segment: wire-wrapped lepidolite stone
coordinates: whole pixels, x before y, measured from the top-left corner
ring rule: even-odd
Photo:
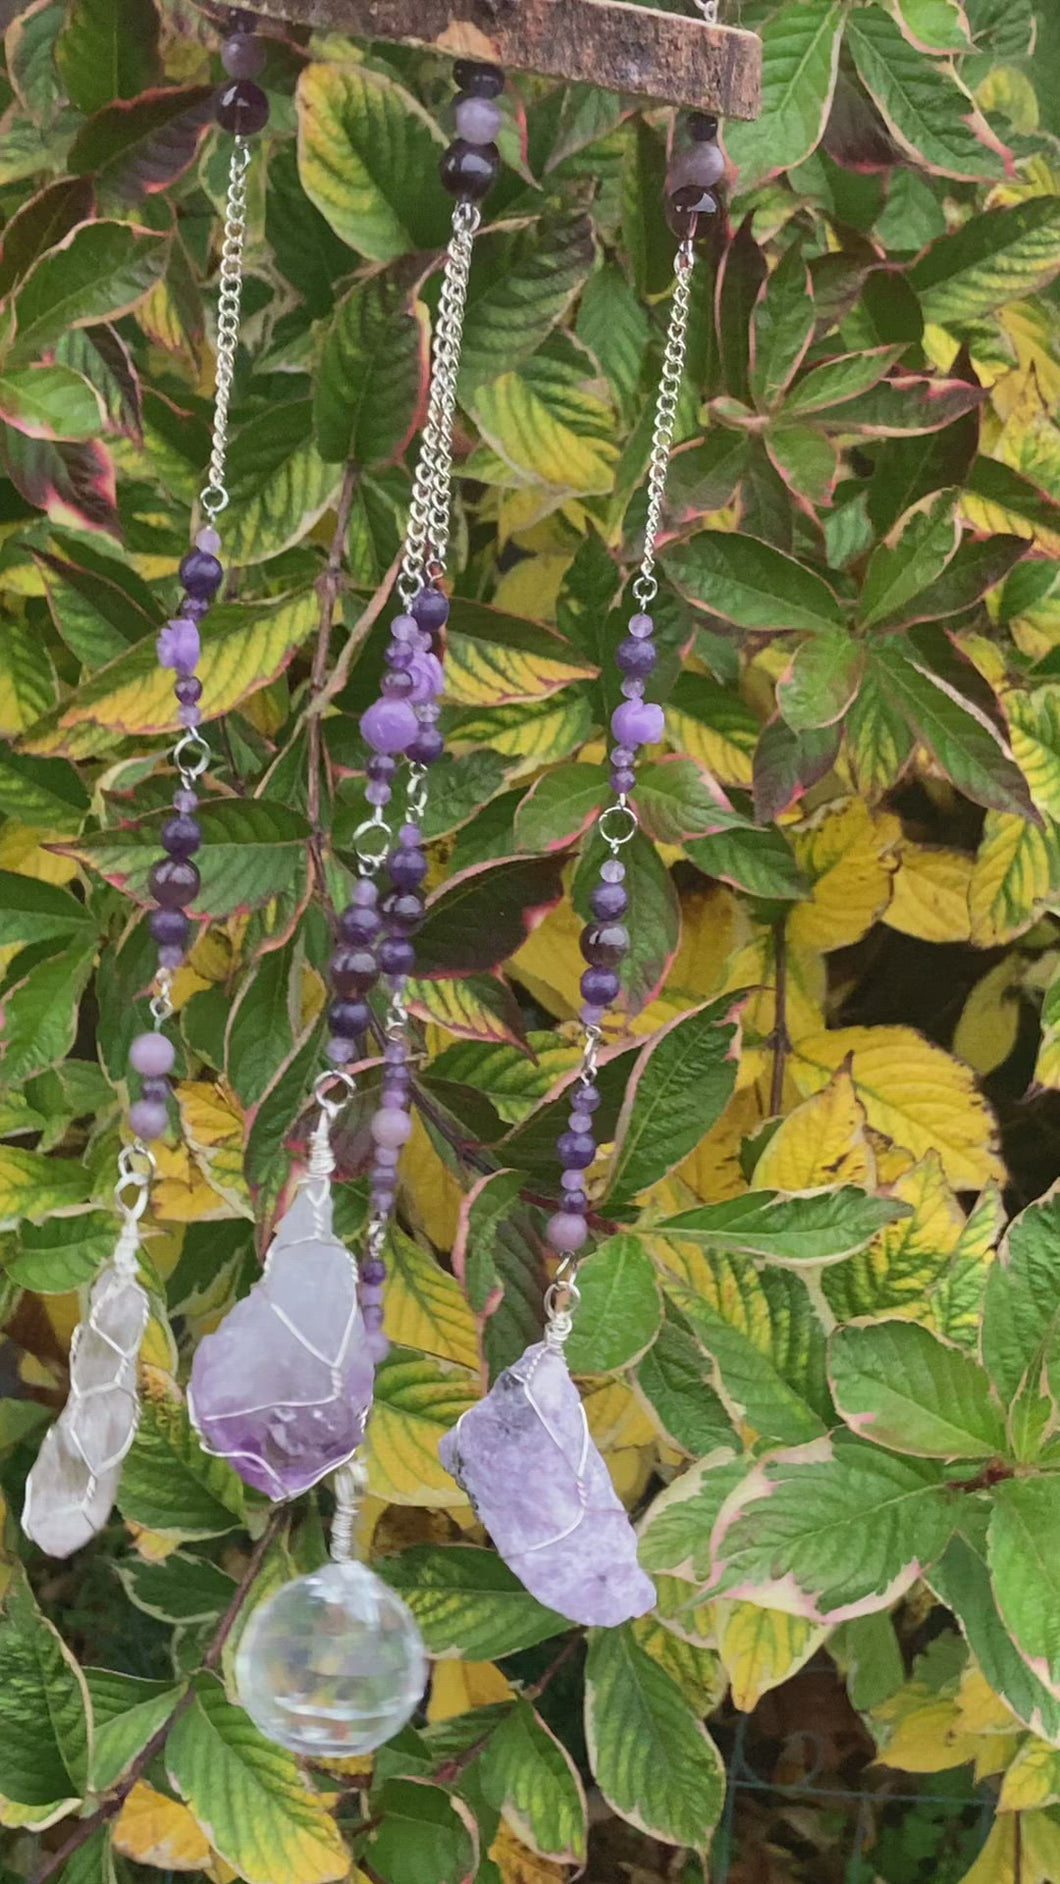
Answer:
[[[358,1304],[356,1269],[349,1253],[333,1234],[331,1196],[313,1197],[311,1183],[297,1194],[270,1246],[262,1278],[199,1345],[193,1364],[188,1399],[190,1416],[207,1450],[226,1459],[246,1482],[277,1502],[299,1495],[349,1459],[361,1441],[372,1396],[374,1369]]]
[[[502,1558],[540,1602],[578,1623],[612,1627],[650,1610],[657,1599],[652,1582],[638,1564],[636,1537],[628,1516],[614,1490],[604,1461],[589,1432],[582,1402],[561,1353],[542,1343],[529,1347],[515,1365],[505,1370],[483,1400],[465,1414],[439,1445],[442,1462],[466,1492]]]
[[[70,1350],[70,1388],[66,1406],[47,1434],[27,1481],[22,1523],[24,1532],[52,1557],[66,1557],[89,1542],[108,1520],[116,1495],[123,1460],[136,1434],[140,1409],[137,1387],[138,1354],[149,1314],[148,1298],[135,1276],[135,1258],[109,1263],[92,1287],[87,1318],[75,1331]]]

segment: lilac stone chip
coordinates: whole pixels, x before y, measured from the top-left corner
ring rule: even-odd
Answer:
[[[361,1442],[372,1397],[374,1372],[357,1298],[355,1264],[332,1232],[330,1199],[317,1205],[308,1186],[297,1195],[272,1241],[262,1278],[196,1350],[189,1389],[189,1412],[206,1450],[225,1458],[245,1481],[277,1502],[299,1495],[350,1458]]]
[[[542,1343],[529,1347],[515,1365],[502,1373],[484,1400],[464,1414],[439,1447],[442,1462],[466,1492],[503,1559],[538,1600],[575,1622],[593,1626],[615,1626],[653,1608],[656,1598],[652,1582],[638,1564],[636,1535],[612,1485],[603,1458],[590,1437],[582,1403],[562,1355]]]

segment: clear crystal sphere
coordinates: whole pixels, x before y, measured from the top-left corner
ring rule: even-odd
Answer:
[[[254,1611],[243,1634],[234,1664],[240,1700],[264,1735],[303,1756],[347,1756],[369,1752],[386,1742],[409,1721],[426,1685],[428,1663],[420,1632],[408,1607],[373,1571],[357,1561],[329,1564],[286,1585]]]

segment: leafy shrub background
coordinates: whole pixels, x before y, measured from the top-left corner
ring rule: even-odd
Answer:
[[[427,1719],[362,1770],[303,1773],[226,1699],[239,1580],[258,1567],[249,1602],[321,1557],[321,1514],[304,1502],[277,1523],[189,1434],[180,1390],[194,1343],[252,1278],[263,1227],[281,1201],[320,1049],[327,896],[341,896],[364,800],[357,718],[381,662],[377,607],[398,547],[448,205],[434,179],[451,79],[447,61],[327,35],[270,39],[271,126],[253,182],[246,335],[237,380],[228,550],[238,573],[207,637],[204,702],[215,752],[197,946],[178,982],[179,1126],[161,1148],[145,1262],[155,1308],[144,1357],[145,1419],[107,1536],[69,1566],[45,1564],[6,1527],[0,1643],[0,1803],[10,1873],[56,1870],[87,1884],[135,1864],[297,1884],[355,1875],[389,1884],[545,1884],[584,1862],[591,1787],[590,1876],[705,1878],[735,1736],[781,1781],[805,1774],[801,1734],[824,1734],[831,1787],[927,1788],[916,1823],[730,1802],[713,1861],[749,1878],[908,1876],[925,1851],[936,1875],[982,1884],[1056,1876],[1060,1860],[1060,1488],[1057,1431],[1060,1203],[1048,1201],[1060,1132],[1060,440],[1058,28],[1026,0],[798,0],[742,10],[766,38],[766,115],[725,133],[742,182],[701,270],[658,605],[668,737],[639,784],[629,1008],[604,1074],[609,1149],[593,1185],[602,1242],[572,1350],[592,1428],[637,1518],[661,1594],[657,1616],[587,1643],[513,1586],[435,1461],[437,1437],[536,1329],[558,1086],[575,1064],[576,915],[593,865],[581,842],[596,804],[624,582],[635,556],[672,247],[659,207],[671,117],[583,87],[516,80],[506,97],[505,168],[475,260],[460,397],[459,506],[446,733],[430,809],[434,896],[423,936],[421,1109],[395,1236],[364,1540],[416,1607],[437,1660]],[[63,1383],[78,1293],[108,1253],[128,1040],[144,1021],[151,954],[139,912],[169,778],[170,690],[153,657],[208,449],[211,298],[227,147],[208,127],[216,29],[184,0],[39,0],[7,26],[0,144],[0,771],[2,1478],[11,1509]],[[342,1140],[341,1219],[352,1237],[363,1215],[364,1098]]]

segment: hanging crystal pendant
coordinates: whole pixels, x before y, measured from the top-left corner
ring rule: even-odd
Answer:
[[[371,1752],[395,1735],[413,1715],[427,1683],[428,1660],[419,1629],[407,1605],[367,1566],[348,1557],[358,1473],[349,1466],[337,1476],[338,1509],[332,1538],[336,1560],[286,1585],[253,1611],[234,1660],[239,1700],[260,1730],[269,1738],[304,1757],[344,1757]]]

